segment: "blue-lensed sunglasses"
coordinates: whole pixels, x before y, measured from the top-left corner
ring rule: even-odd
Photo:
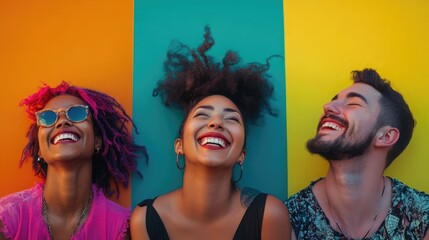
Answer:
[[[72,106],[71,106],[66,109],[59,109],[55,110],[49,109],[42,110],[35,113],[37,121],[37,125],[39,126],[46,127],[50,127],[56,123],[58,119],[61,112],[64,112],[69,120],[75,123],[81,122],[87,119],[88,115],[88,111],[89,107],[86,105],[74,105]]]

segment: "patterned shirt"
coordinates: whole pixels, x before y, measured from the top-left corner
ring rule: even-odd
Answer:
[[[364,239],[390,239],[394,240],[401,239],[423,239],[429,228],[429,195],[411,188],[396,179],[390,178],[392,183],[392,200],[390,209],[388,214],[379,228],[373,235]],[[331,228],[330,223],[316,199],[311,188],[321,179],[311,183],[307,188],[306,188],[289,198],[286,202],[290,215],[292,227],[296,235],[297,239],[347,239],[345,236]]]

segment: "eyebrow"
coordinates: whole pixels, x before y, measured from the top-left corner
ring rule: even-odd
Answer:
[[[352,98],[356,97],[361,99],[367,104],[368,102],[366,98],[362,95],[358,93],[354,92],[351,92],[347,94],[346,97],[347,98]],[[331,100],[332,101],[338,99],[338,94],[334,96]]]
[[[210,110],[214,110],[214,107],[209,105],[201,105],[203,106],[199,106],[197,109],[196,108],[194,112],[199,109],[201,108]],[[231,108],[224,108],[223,111],[226,112],[234,112],[238,113],[240,112],[236,110]]]

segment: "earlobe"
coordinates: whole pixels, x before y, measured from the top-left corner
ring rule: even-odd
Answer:
[[[184,154],[183,147],[183,140],[181,138],[177,138],[175,141],[174,146],[176,154],[182,155]]]
[[[378,135],[375,144],[376,147],[387,147],[392,146],[398,141],[400,134],[399,130],[396,128],[388,126],[379,130],[379,134]]]
[[[102,145],[102,141],[103,143],[101,136],[96,136],[95,139],[95,149],[101,149]]]
[[[243,149],[241,154],[240,155],[239,160],[238,158],[238,162],[240,165],[244,163],[245,155],[246,155],[246,151]]]

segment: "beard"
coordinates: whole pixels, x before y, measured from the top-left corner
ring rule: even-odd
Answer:
[[[344,134],[335,140],[333,141],[322,141],[322,135],[318,134],[312,139],[308,140],[306,145],[309,152],[313,154],[318,154],[328,160],[338,160],[356,157],[362,155],[368,148],[371,144],[376,133],[375,131],[371,131],[366,138],[360,141],[353,143],[349,143],[346,138]]]

